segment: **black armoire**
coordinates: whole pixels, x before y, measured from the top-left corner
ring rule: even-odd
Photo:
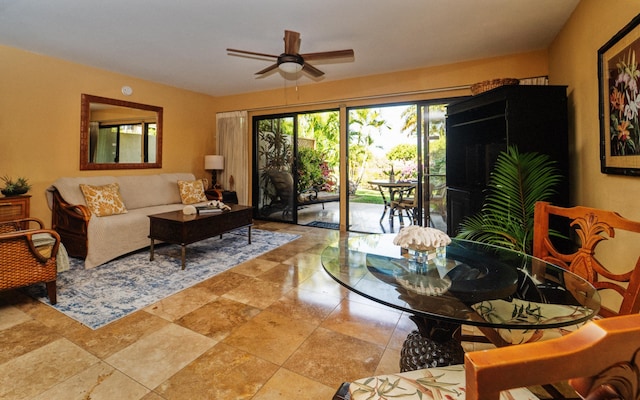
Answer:
[[[568,206],[569,198],[568,177],[569,179],[567,108],[566,86],[511,85],[499,87],[466,99],[449,104],[447,109],[446,154],[447,210],[447,229],[450,236],[456,235],[459,225],[465,217],[476,213],[481,209],[489,177],[499,153],[506,150],[507,146],[516,145],[520,153],[535,152],[548,154],[555,161],[565,180],[559,187],[558,195],[551,201],[555,204]]]

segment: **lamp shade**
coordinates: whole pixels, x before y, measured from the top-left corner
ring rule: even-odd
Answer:
[[[223,170],[224,168],[224,157],[221,155],[205,155],[204,169],[207,170]]]

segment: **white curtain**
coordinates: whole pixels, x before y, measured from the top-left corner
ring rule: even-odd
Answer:
[[[220,178],[219,182],[225,190],[237,191],[239,204],[246,205],[250,203],[248,198],[249,190],[248,186],[249,182],[248,135],[248,115],[247,111],[236,111],[232,112],[217,113],[216,117],[217,127],[217,154],[224,156],[224,169],[220,174]]]

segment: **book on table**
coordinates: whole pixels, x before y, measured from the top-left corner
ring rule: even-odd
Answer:
[[[222,212],[223,210],[219,208],[215,207],[203,206],[197,206],[196,209],[198,213],[199,214],[218,213]]]

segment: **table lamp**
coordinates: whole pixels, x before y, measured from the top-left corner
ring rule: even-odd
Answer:
[[[221,155],[205,155],[204,166],[205,170],[212,170],[212,183],[211,188],[215,188],[217,184],[217,170],[224,170],[224,157]]]

